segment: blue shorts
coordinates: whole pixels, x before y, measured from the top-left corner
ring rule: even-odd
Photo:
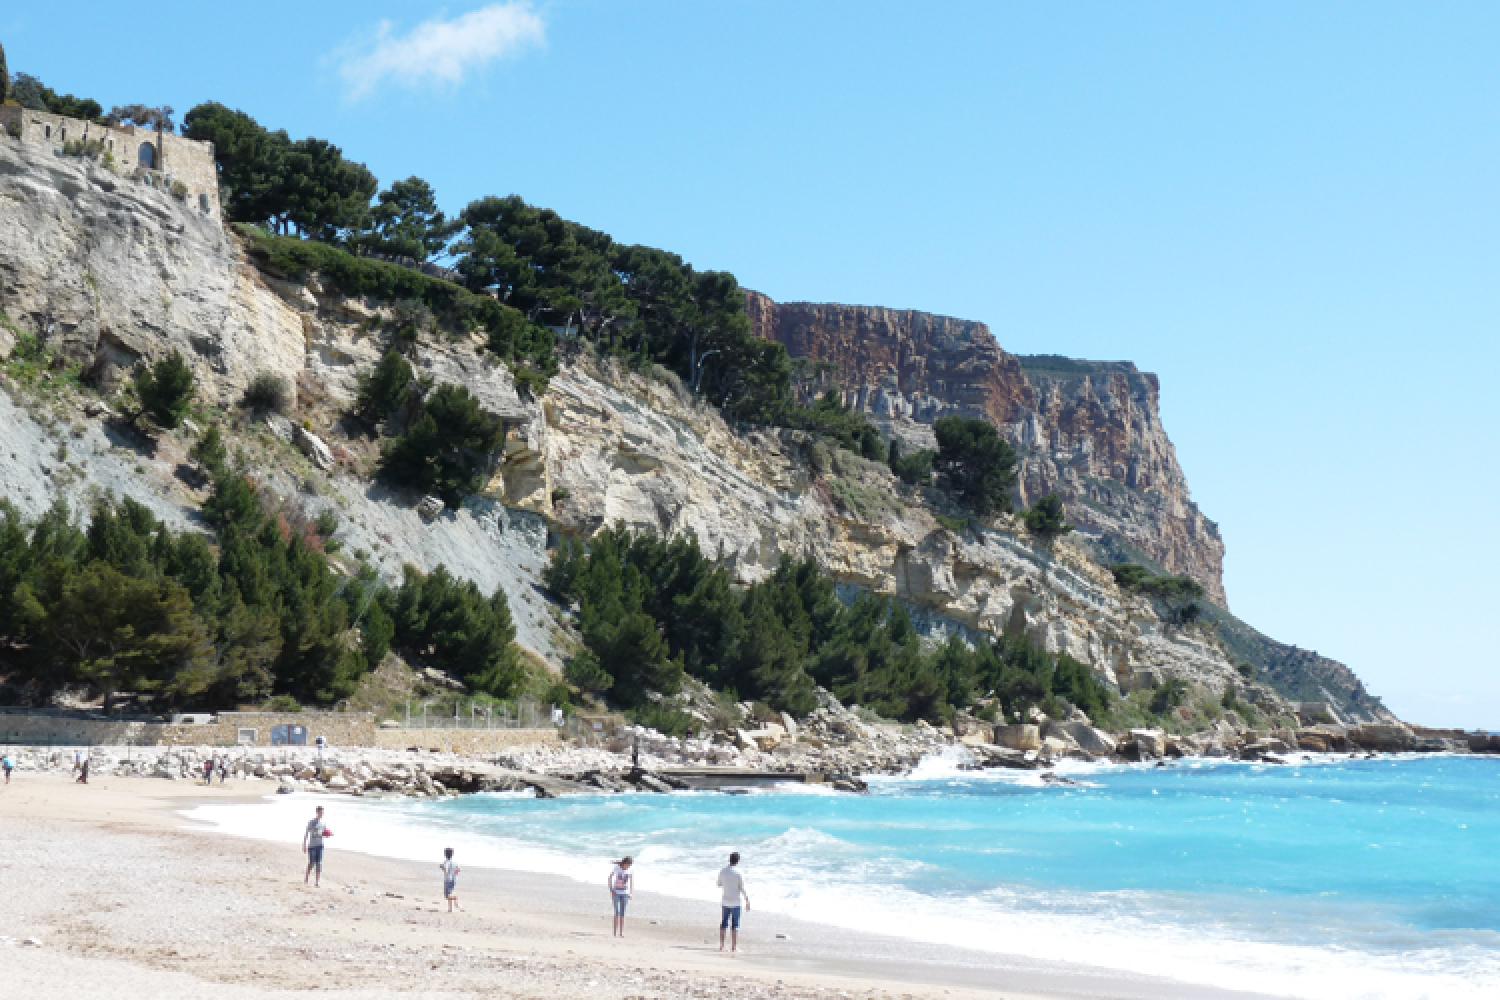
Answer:
[[[626,914],[627,906],[631,896],[627,893],[616,892],[612,893],[615,916],[623,918]]]
[[[443,893],[445,899],[454,897],[456,893],[456,879],[452,880],[444,880]]]
[[[308,861],[309,865],[321,865],[323,858],[324,849],[322,845],[309,846],[307,852]]]
[[[721,930],[733,927],[733,929],[738,930],[740,926],[741,910],[741,906],[721,906],[722,911],[720,928]]]

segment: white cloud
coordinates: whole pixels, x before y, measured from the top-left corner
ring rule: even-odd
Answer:
[[[407,32],[398,34],[390,21],[381,21],[372,40],[345,53],[339,70],[351,98],[360,99],[386,81],[405,86],[432,84],[455,86],[472,71],[545,42],[545,22],[528,0],[516,0],[492,5],[449,19],[438,17],[420,23]]]

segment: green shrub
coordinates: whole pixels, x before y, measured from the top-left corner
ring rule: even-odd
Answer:
[[[263,372],[254,376],[248,384],[241,401],[246,408],[263,413],[285,413],[291,408],[292,396],[291,388],[285,379],[268,372]]]
[[[412,366],[400,353],[393,349],[387,351],[369,374],[361,377],[353,412],[373,427],[377,427],[396,413],[411,400],[416,381]]]
[[[543,388],[557,367],[552,331],[527,320],[524,315],[491,297],[470,292],[461,286],[393,263],[359,257],[328,244],[272,234],[252,225],[237,224],[235,228],[247,241],[250,253],[264,269],[292,281],[301,281],[314,272],[336,290],[345,295],[392,302],[407,301],[421,303],[435,318],[456,328],[485,330],[489,349],[510,365],[518,380],[530,389]]]
[[[190,367],[178,352],[174,351],[171,355],[138,371],[133,382],[143,412],[160,426],[167,429],[177,428],[184,418],[192,402],[195,388],[195,379]]]
[[[1054,493],[1048,493],[1022,515],[1022,521],[1028,532],[1047,543],[1073,530],[1065,521],[1062,500]]]
[[[633,723],[658,731],[665,735],[677,738],[689,737],[697,733],[702,725],[698,720],[672,705],[656,702],[649,702],[630,710],[627,714]]]
[[[483,487],[485,474],[502,439],[504,426],[499,419],[481,408],[477,399],[461,386],[443,385],[422,403],[418,414],[404,433],[387,444],[383,451],[381,473],[390,483],[439,496],[451,507],[458,507],[464,498]]]
[[[570,659],[566,666],[564,675],[567,681],[586,694],[601,695],[608,691],[613,683],[613,677],[600,666],[597,656],[591,650],[584,650]]]
[[[978,517],[1012,510],[1011,494],[1017,480],[1017,457],[1012,447],[1000,437],[995,427],[988,420],[947,415],[933,424],[939,448],[934,466],[942,485]]]
[[[1170,677],[1153,692],[1150,703],[1150,710],[1157,715],[1164,715],[1178,708],[1185,702],[1188,692],[1188,684],[1180,677]]]

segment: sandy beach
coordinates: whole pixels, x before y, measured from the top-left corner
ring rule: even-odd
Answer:
[[[223,1000],[302,996],[389,997],[596,997],[602,1000],[683,997],[887,998],[1044,997],[1177,998],[1253,996],[1075,967],[1059,966],[861,935],[756,911],[746,925],[743,954],[730,958],[717,951],[716,914],[693,902],[641,892],[634,901],[626,939],[612,939],[602,871],[598,889],[568,879],[520,872],[467,868],[460,885],[465,913],[444,913],[436,866],[343,853],[332,840],[322,888],[305,887],[298,848],[207,833],[183,818],[182,811],[200,804],[255,800],[274,790],[270,782],[250,781],[212,788],[148,778],[101,777],[84,787],[65,774],[22,772],[0,792],[0,883],[0,947],[8,996],[39,1000],[85,997],[198,998],[210,987]]]

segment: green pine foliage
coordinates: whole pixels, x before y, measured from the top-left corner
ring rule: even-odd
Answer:
[[[1125,591],[1142,595],[1152,599],[1169,625],[1186,626],[1198,621],[1203,612],[1200,602],[1205,592],[1202,585],[1190,577],[1182,575],[1159,575],[1138,564],[1122,563],[1110,568],[1117,584]]]
[[[11,82],[9,98],[18,104],[31,110],[48,112],[62,116],[103,123],[104,112],[99,102],[89,98],[83,98],[70,94],[61,94],[53,90],[36,77],[26,73],[16,73]]]
[[[1000,437],[995,427],[987,420],[957,416],[944,416],[933,424],[938,446],[935,468],[941,484],[961,503],[977,517],[987,517],[1012,510],[1012,495],[1017,479],[1017,457],[1012,447]]]
[[[179,353],[175,351],[154,364],[140,368],[134,378],[134,387],[143,412],[162,428],[171,429],[177,427],[185,417],[192,402],[195,389],[195,379],[191,368]]]
[[[1028,532],[1045,543],[1049,543],[1074,529],[1066,523],[1063,503],[1056,493],[1049,493],[1038,501],[1021,516],[1023,524]]]
[[[391,349],[385,353],[372,371],[360,379],[354,410],[355,414],[372,427],[379,428],[383,422],[400,412],[411,402],[416,379],[411,365],[398,351]]]
[[[387,442],[383,451],[381,471],[383,477],[395,485],[437,495],[451,507],[459,507],[464,497],[477,491],[484,483],[484,477],[503,438],[503,426],[500,420],[480,407],[478,400],[463,387],[449,384],[439,387],[419,403],[416,414],[404,432]]]
[[[924,486],[931,482],[935,460],[938,453],[930,449],[921,449],[905,455],[899,438],[892,438],[887,449],[887,464],[891,471],[903,482],[909,485]]]
[[[383,604],[393,624],[391,638],[392,646],[414,661],[439,663],[475,690],[503,699],[516,693],[524,674],[514,642],[515,630],[504,593],[499,591],[486,598],[472,582],[455,578],[443,566],[425,575],[407,566],[401,588],[387,596]]]
[[[836,443],[842,447],[872,461],[881,461],[887,455],[887,448],[878,431],[863,414],[855,412],[845,405],[830,391],[821,396],[811,407],[788,407],[781,422],[786,426],[811,431]]]
[[[515,693],[523,677],[505,594],[484,595],[440,569],[425,577],[410,571],[399,588],[388,589],[367,573],[353,580],[338,572],[324,551],[326,521],[300,522],[266,508],[252,481],[220,461],[205,514],[216,536],[171,531],[135,500],[99,504],[81,527],[61,503],[30,524],[9,504],[0,500],[0,688],[13,700],[43,704],[55,691],[80,688],[109,702],[127,694],[142,706],[163,709],[255,704],[277,695],[302,703],[328,705],[350,696],[362,675],[394,646],[421,663],[452,671],[478,691],[504,698]]]
[[[547,379],[557,371],[553,333],[515,309],[487,295],[475,294],[458,285],[393,263],[357,256],[333,245],[272,234],[251,224],[236,227],[247,243],[250,254],[268,271],[297,282],[314,273],[342,294],[391,302],[416,302],[427,308],[436,319],[455,329],[480,330],[486,337],[488,349],[511,367],[519,385],[530,392],[544,390]]]
[[[1109,692],[1085,665],[1017,640],[1005,639],[971,645],[957,638],[930,650],[902,604],[867,592],[845,605],[830,578],[809,561],[786,561],[767,579],[748,587],[734,587],[727,569],[705,558],[692,538],[657,539],[616,527],[601,532],[587,546],[570,540],[557,547],[544,583],[562,602],[577,607],[586,649],[569,664],[568,679],[579,688],[626,707],[641,706],[676,690],[684,673],[723,691],[801,716],[816,707],[816,686],[894,719],[939,721],[994,695],[1012,712],[1065,700],[1095,714],[1110,705]]]

